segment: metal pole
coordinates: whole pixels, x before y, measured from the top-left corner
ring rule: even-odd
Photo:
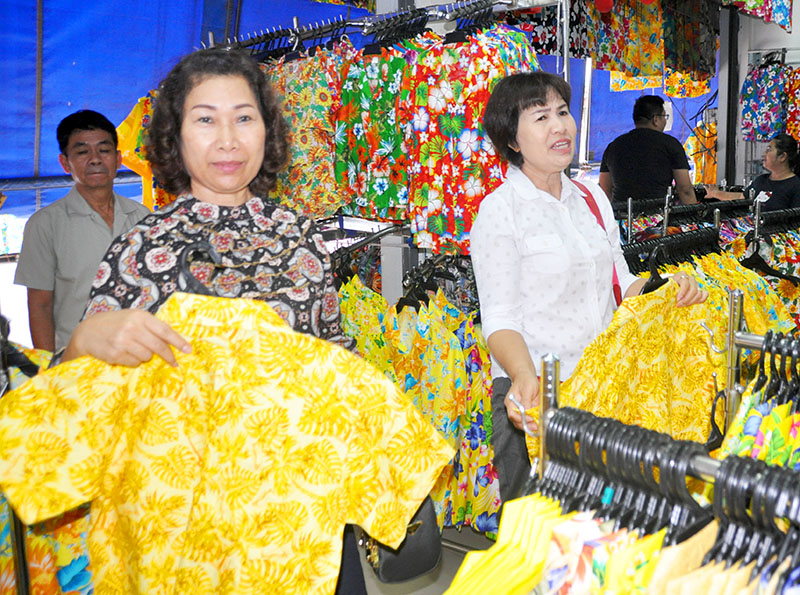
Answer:
[[[729,290],[729,309],[727,343],[727,354],[728,360],[726,389],[725,387],[726,401],[726,408],[725,431],[729,428],[739,407],[741,398],[741,389],[738,383],[740,378],[740,351],[736,344],[736,333],[741,330],[743,314],[743,291],[738,290]]]
[[[755,200],[754,205],[754,236],[753,241],[757,240],[760,236],[761,221],[762,203],[760,200]]]
[[[561,8],[562,22],[562,55],[564,62],[564,80],[569,83],[570,79],[569,66],[569,29],[570,5],[569,0],[562,0],[560,4]]]
[[[546,430],[548,421],[547,416],[554,409],[558,407],[558,390],[560,371],[559,358],[552,354],[546,354],[543,358],[542,362],[541,383],[542,388],[541,392],[539,416],[540,439],[539,450],[539,477],[543,479],[546,463]]]
[[[763,344],[764,336],[738,331],[734,333],[735,339],[734,339],[736,347],[741,348],[741,347],[760,350]]]
[[[718,230],[721,228],[721,212],[719,208],[715,208],[714,211],[713,215],[714,219],[714,228]]]
[[[580,167],[588,163],[588,148],[590,128],[591,124],[590,117],[590,109],[592,89],[592,59],[585,59],[583,97],[581,111],[581,128],[580,132],[578,160]]]
[[[627,242],[631,244],[633,235],[632,230],[633,208],[633,197],[628,197],[627,204]]]
[[[690,460],[689,466],[687,472],[690,475],[696,478],[712,483],[714,482],[716,473],[721,463],[717,460],[704,456],[696,456]]]

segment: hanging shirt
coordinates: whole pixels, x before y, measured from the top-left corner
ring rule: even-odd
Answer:
[[[291,139],[289,163],[278,175],[276,187],[270,194],[276,201],[306,216],[317,218],[330,216],[347,202],[347,194],[339,187],[335,175],[334,111],[338,102],[342,83],[339,61],[344,58],[352,59],[357,52],[349,42],[340,42],[331,50],[319,47],[313,55],[286,62],[282,59],[266,66],[266,72],[275,90],[281,97],[282,112],[290,128]]]
[[[470,37],[469,41],[453,44],[438,44],[424,51],[405,83],[407,92],[400,103],[401,113],[407,114],[410,121],[405,131],[409,152],[409,216],[416,245],[436,253],[468,254],[470,229],[481,200],[502,182],[505,165],[496,152],[483,128],[482,119],[493,82],[515,72],[538,70],[538,64],[523,33],[498,26]]]
[[[143,189],[142,203],[151,210],[155,210],[167,206],[177,197],[169,193],[155,180],[152,169],[145,156],[144,147],[154,106],[157,100],[157,91],[151,89],[144,97],[140,98],[127,117],[116,128],[118,136],[118,148],[122,157],[122,164],[141,176]]]
[[[387,221],[399,221],[407,218],[407,200],[406,150],[401,128],[398,123],[396,105],[407,65],[403,49],[382,48],[380,55],[361,54],[351,62],[344,79],[341,96],[342,105],[336,116],[335,131],[336,160],[335,169],[337,179],[352,198],[341,209],[346,214]]]
[[[698,97],[710,93],[710,83],[708,79],[697,80],[691,73],[685,73],[669,68],[665,68],[663,90],[668,97],[681,98],[691,98]]]
[[[786,132],[792,136],[796,140],[800,140],[800,67],[792,70],[788,77],[787,94],[787,115]]]
[[[742,106],[742,136],[743,140],[760,141],[768,141],[784,130],[786,114],[784,108],[789,73],[791,69],[781,64],[769,64],[762,66],[751,68],[747,74],[743,83],[740,95],[740,102]]]
[[[89,501],[93,502],[89,541],[96,592],[289,593],[333,593],[337,582],[344,524],[358,524],[379,541],[396,548],[405,537],[407,524],[453,452],[392,384],[367,363],[334,344],[294,331],[264,302],[175,294],[156,315],[192,342],[192,354],[177,354],[179,367],[171,367],[158,357],[135,368],[105,364],[87,356],[51,368],[0,400],[0,486],[25,523],[37,522]]]
[[[518,167],[510,166],[506,181],[482,202],[471,233],[473,264],[480,298],[482,327],[487,339],[496,331],[506,329],[515,330],[522,335],[536,366],[547,353],[559,354],[563,379],[571,374],[586,346],[605,329],[613,315],[615,305],[612,289],[613,269],[615,265],[623,294],[637,278],[630,274],[620,246],[618,229],[614,220],[611,205],[597,185],[586,182],[602,214],[605,230],[600,227],[579,190],[562,174],[562,191],[559,199],[538,189]],[[492,377],[509,375],[493,360]]]
[[[715,75],[716,69],[717,36],[719,32],[719,9],[705,0],[661,0],[663,24],[664,56],[665,67],[689,75],[695,80],[705,80]]]
[[[717,122],[701,122],[692,131],[684,144],[684,148],[689,158],[694,164],[694,174],[692,183],[715,184],[717,171],[716,145],[717,141]]]
[[[704,442],[709,433],[711,402],[715,394],[712,374],[716,372],[719,378],[725,377],[725,357],[710,350],[708,333],[699,325],[702,321],[712,328],[718,328],[704,303],[684,308],[676,306],[677,284],[671,281],[654,292],[625,299],[607,329],[587,347],[574,373],[562,384],[558,405],[579,408],[603,417],[612,417],[623,422],[670,434],[673,438]],[[722,293],[718,288],[708,288],[712,292]]]

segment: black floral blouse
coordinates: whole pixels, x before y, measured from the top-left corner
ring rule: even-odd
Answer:
[[[188,195],[181,197],[165,208],[149,215],[133,228],[113,242],[101,263],[91,291],[84,318],[99,312],[129,308],[139,308],[155,313],[173,292],[192,290],[186,271],[182,271],[181,259],[187,250],[187,268],[213,295],[265,300],[293,329],[350,347],[351,341],[341,332],[338,296],[333,283],[329,256],[321,236],[312,220],[298,215],[292,210],[258,198],[252,198],[241,206],[229,207],[206,203]],[[207,250],[196,245],[205,241],[214,248],[221,259],[221,265],[215,265]]]

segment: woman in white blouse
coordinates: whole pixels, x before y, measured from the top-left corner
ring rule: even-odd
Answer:
[[[507,398],[512,393],[528,409],[538,404],[540,389],[535,363],[548,353],[559,355],[562,379],[571,375],[585,347],[608,326],[616,306],[613,286],[618,282],[622,297],[638,295],[645,281],[631,275],[621,250],[618,230],[610,203],[598,185],[587,182],[590,199],[563,172],[570,166],[575,150],[576,123],[569,110],[571,90],[567,82],[552,73],[536,72],[511,75],[497,84],[487,104],[483,125],[499,154],[510,163],[506,181],[482,201],[470,235],[472,260],[479,293],[482,325],[492,356],[493,397],[492,402],[493,444],[502,500],[514,497],[529,471],[520,413]],[[680,284],[676,302],[681,306],[703,302],[707,296],[692,278],[681,274],[675,280]],[[593,200],[596,205],[597,217],[588,204]]]

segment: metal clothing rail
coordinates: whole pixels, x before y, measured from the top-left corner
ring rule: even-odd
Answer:
[[[73,178],[68,175],[59,175],[55,176],[49,176],[17,178],[8,178],[0,179],[0,191],[18,191],[37,190],[55,188],[66,188],[72,186],[74,182]],[[140,175],[130,171],[118,171],[114,179],[114,185],[141,183],[142,179]]]
[[[467,0],[448,4],[436,5],[421,9],[412,8],[349,20],[349,13],[333,19],[300,25],[296,16],[292,27],[273,27],[237,36],[220,45],[245,49],[274,40],[279,37],[288,38],[294,46],[299,41],[322,37],[335,32],[345,33],[349,27],[359,31],[368,36],[388,26],[394,26],[399,18],[411,16],[419,16],[420,12],[426,13],[429,20],[444,20],[449,21],[468,16],[471,12],[483,10],[487,5],[503,7],[511,9],[516,8],[517,0]],[[537,5],[543,5],[559,3],[551,1]],[[215,45],[214,40],[209,38],[209,46]],[[524,7],[529,7],[526,2]]]
[[[540,445],[538,468],[539,478],[543,478],[547,460],[546,442],[547,438],[547,428],[558,407],[559,365],[559,358],[551,354],[546,354],[542,361],[541,384],[543,388],[540,403],[539,431]],[[704,455],[693,456],[690,461],[686,472],[693,477],[712,483],[720,466],[720,461]]]

